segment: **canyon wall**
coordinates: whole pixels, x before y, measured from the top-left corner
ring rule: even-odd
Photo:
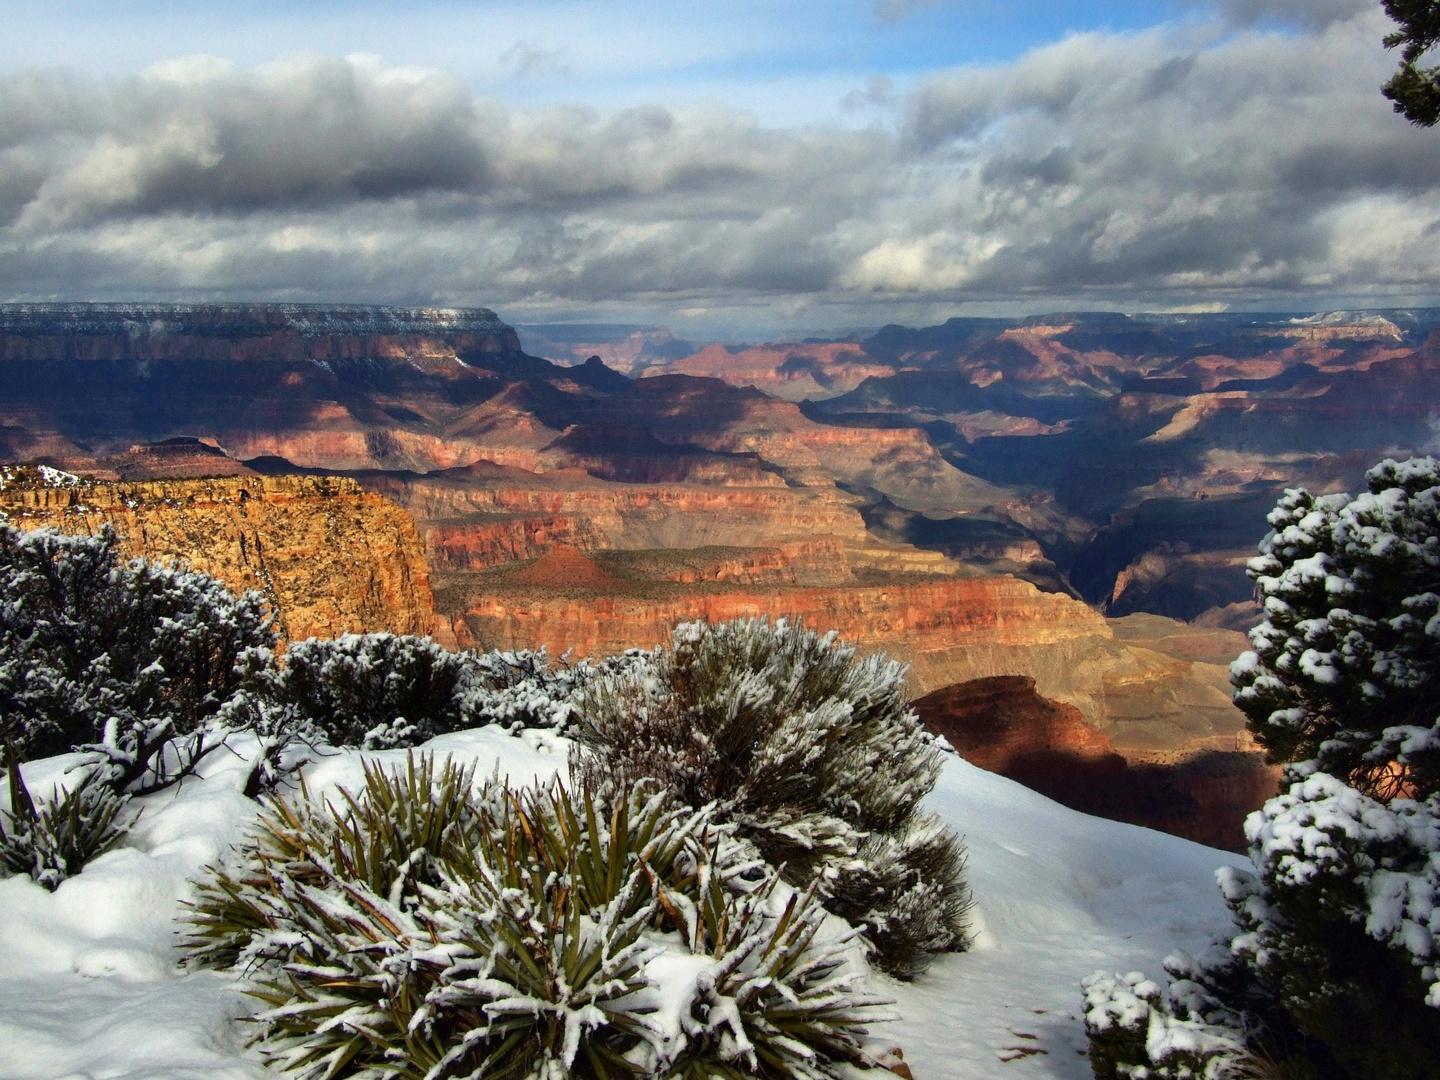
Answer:
[[[288,476],[82,484],[74,487],[6,487],[0,491],[0,511],[16,529],[53,527],[70,534],[95,534],[108,523],[120,534],[123,554],[164,563],[177,562],[216,577],[233,590],[257,589],[265,595],[277,617],[277,631],[286,640],[374,631],[431,635],[437,629],[423,545],[410,517],[386,498],[365,492],[350,479]]]

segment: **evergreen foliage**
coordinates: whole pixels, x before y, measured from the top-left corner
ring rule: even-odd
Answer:
[[[900,665],[878,656],[860,659],[832,634],[822,636],[782,621],[741,620],[719,625],[692,623],[676,628],[671,649],[659,651],[650,662],[595,679],[580,696],[576,737],[583,749],[573,768],[599,790],[650,781],[686,806],[711,806],[795,885],[819,876],[821,897],[829,910],[866,929],[882,968],[905,978],[920,972],[934,952],[964,948],[969,895],[963,880],[963,846],[936,818],[918,810],[941,770],[941,754],[909,708]]]
[[[273,647],[274,637],[259,593],[235,597],[211,577],[186,570],[119,561],[115,533],[107,526],[98,537],[72,537],[50,530],[25,533],[0,525],[0,710],[23,761],[82,748],[95,754],[106,782],[118,792],[155,790],[185,775],[216,742],[212,721],[240,687],[242,676],[236,665],[248,650]]]
[[[1272,759],[1286,762],[1287,789],[1245,822],[1253,872],[1225,869],[1218,876],[1237,931],[1199,963],[1188,962],[1165,996],[1145,980],[1098,976],[1087,984],[1087,1020],[1097,1077],[1218,1076],[1265,1050],[1282,1076],[1303,1080],[1440,1079],[1440,757],[1440,464],[1423,459],[1383,462],[1367,474],[1368,491],[1355,499],[1288,490],[1268,520],[1274,529],[1249,567],[1265,604],[1266,619],[1250,633],[1254,648],[1231,665],[1237,701]],[[1190,1057],[1169,1056],[1154,1034],[1170,1026],[1187,1033]],[[1204,1008],[1191,1008],[1195,986],[1205,989]]]
[[[823,910],[810,897],[782,886],[701,813],[668,809],[663,796],[620,792],[604,817],[589,789],[572,796],[561,786],[516,791],[494,781],[475,788],[472,772],[426,757],[395,774],[367,766],[365,789],[333,806],[276,801],[233,869],[217,868],[200,887],[188,947],[193,962],[247,972],[265,1009],[254,1019],[261,1053],[301,1078],[486,1076],[531,1078],[687,1075],[835,1078],[842,1063],[862,1061],[862,1041],[876,1001],[859,995],[846,935],[822,937]]]
[[[67,791],[56,790],[38,809],[26,787],[11,744],[7,768],[10,811],[0,811],[0,874],[25,874],[53,892],[63,880],[78,873],[87,863],[115,846],[130,825],[125,812],[128,799],[97,780],[97,773],[88,773]]]
[[[1430,457],[1399,463],[1388,460],[1367,473],[1368,492],[1352,500],[1347,495],[1314,496],[1302,489],[1288,490],[1268,519],[1273,529],[1248,567],[1264,603],[1265,619],[1250,635],[1255,651],[1242,655],[1232,668],[1237,703],[1273,761],[1306,763],[1302,771],[1321,770],[1381,799],[1402,792],[1429,794],[1440,789],[1440,560],[1440,466]]]
[[[1440,67],[1421,67],[1418,62],[1440,42],[1440,4],[1433,0],[1382,0],[1385,11],[1398,25],[1398,29],[1384,38],[1386,48],[1402,47],[1400,68],[1383,87],[1382,93],[1394,103],[1394,109],[1418,126],[1432,127],[1440,120]]]

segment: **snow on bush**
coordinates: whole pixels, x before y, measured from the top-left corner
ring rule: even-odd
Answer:
[[[845,1063],[865,1063],[866,1030],[881,1002],[863,993],[864,968],[848,930],[838,930],[812,897],[784,886],[703,811],[670,809],[663,796],[620,792],[608,817],[587,788],[572,796],[561,785],[516,790],[494,781],[476,787],[471,770],[412,757],[403,772],[367,766],[364,790],[327,806],[278,800],[230,867],[217,868],[201,885],[188,946],[194,964],[234,968],[252,980],[252,993],[269,1007],[255,1017],[255,1039],[263,1055],[300,1078],[505,1075],[526,1078],[688,1075],[836,1078]]]
[[[0,811],[0,872],[27,875],[52,892],[63,880],[80,872],[87,863],[114,847],[121,839],[132,818],[126,812],[127,799],[97,780],[96,772],[88,772],[66,791],[56,790],[38,808],[25,785],[16,759],[10,754],[8,762],[9,812]]]
[[[493,723],[512,733],[523,728],[565,730],[571,721],[576,693],[598,672],[629,662],[625,657],[597,664],[552,662],[546,651],[450,652],[428,638],[384,633],[366,633],[292,643],[282,665],[265,675],[261,696],[335,747],[386,749],[414,747],[438,735]]]
[[[271,673],[266,692],[280,707],[291,710],[298,719],[313,724],[331,745],[378,749],[413,746],[441,734],[476,725],[467,695],[471,680],[471,666],[466,656],[445,649],[426,638],[385,633],[346,634],[334,639],[310,639],[291,643],[281,667]]]
[[[943,757],[908,706],[901,666],[878,655],[858,660],[854,648],[796,625],[755,619],[720,624],[692,623],[676,628],[671,647],[623,670],[599,676],[581,693],[575,735],[582,748],[573,769],[600,790],[650,781],[687,806],[715,805],[717,814],[798,885],[819,876],[821,895],[828,909],[865,928],[880,967],[904,978],[920,972],[933,953],[964,948],[969,895],[963,880],[963,845],[950,831],[918,807],[938,776]]]
[[[98,537],[73,537],[50,530],[25,533],[0,525],[0,713],[23,761],[78,749],[89,751],[105,782],[118,792],[143,792],[163,787],[188,773],[224,736],[216,731],[215,718],[240,687],[243,675],[236,665],[248,651],[273,646],[271,622],[258,592],[235,597],[213,578],[190,571],[119,560],[115,533],[107,525]]]
[[[1426,458],[1382,463],[1367,474],[1368,491],[1355,499],[1288,490],[1268,519],[1273,528],[1249,566],[1265,604],[1266,619],[1250,633],[1254,648],[1231,665],[1237,703],[1273,760],[1286,762],[1287,789],[1246,820],[1252,872],[1225,869],[1217,876],[1237,927],[1220,948],[1170,988],[1168,999],[1099,976],[1087,984],[1088,1025],[1097,1076],[1167,1076],[1159,1047],[1150,1044],[1158,1017],[1217,1025],[1206,1037],[1238,1039],[1249,1054],[1263,1047],[1289,1075],[1346,1078],[1394,1077],[1435,1080],[1440,1073],[1440,710],[1440,463]],[[1192,1018],[1178,998],[1200,983],[1209,986],[1214,1015]],[[1195,1060],[1209,1070],[1242,1052],[1220,1049]],[[1147,1001],[1145,1040],[1128,999]]]

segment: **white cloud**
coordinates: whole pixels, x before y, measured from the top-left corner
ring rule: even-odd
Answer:
[[[0,294],[14,297],[195,294],[473,302],[533,311],[579,305],[655,305],[712,311],[762,304],[785,310],[1034,297],[1095,306],[1229,304],[1248,300],[1300,302],[1317,295],[1424,296],[1436,287],[1433,235],[1440,222],[1440,134],[1412,130],[1377,93],[1392,61],[1378,45],[1386,21],[1370,11],[1300,31],[1175,29],[1073,36],[1004,64],[945,71],[903,97],[879,82],[859,91],[865,105],[893,103],[903,116],[898,128],[766,127],[732,107],[506,108],[442,72],[389,67],[374,57],[303,57],[246,71],[206,57],[166,63],[137,77],[100,82],[53,74],[0,79]]]

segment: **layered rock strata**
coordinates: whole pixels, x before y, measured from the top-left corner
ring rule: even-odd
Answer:
[[[53,527],[70,534],[95,534],[108,523],[119,533],[124,555],[166,563],[177,562],[214,576],[234,590],[259,589],[274,610],[281,638],[331,637],[347,632],[433,633],[437,630],[424,547],[410,517],[387,499],[363,491],[352,479],[288,476],[86,484],[74,487],[6,488],[0,491],[0,509],[17,528]]]

